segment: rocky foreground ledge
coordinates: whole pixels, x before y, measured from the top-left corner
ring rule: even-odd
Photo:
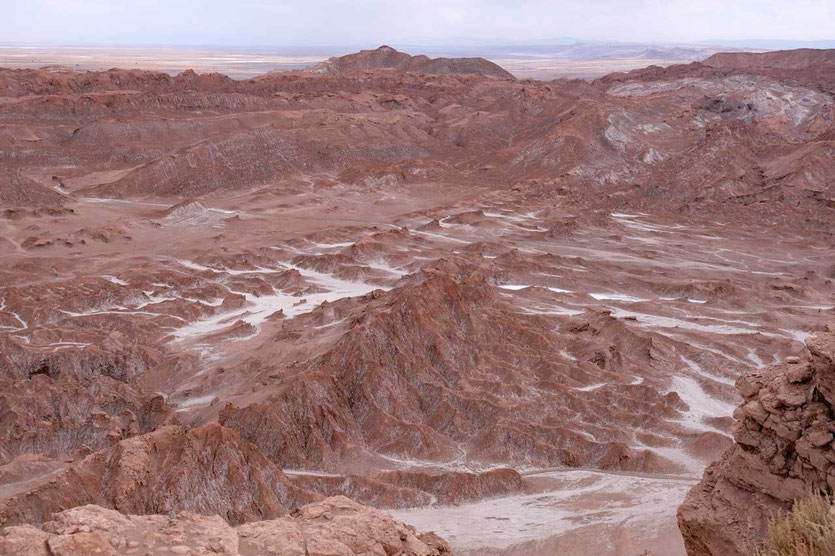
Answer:
[[[811,354],[805,361],[791,356],[781,364],[747,374],[737,381],[737,387],[745,401],[734,411],[734,446],[719,460],[707,468],[701,481],[690,491],[678,512],[678,520],[689,556],[730,556],[751,554],[762,541],[770,518],[790,509],[794,500],[814,491],[835,493],[835,445],[832,440],[835,426],[835,330],[828,330],[805,342]]]
[[[416,556],[440,556],[452,554],[448,544],[432,533],[421,533],[378,510],[358,504],[343,496],[337,496],[301,507],[290,515],[278,519],[252,522],[233,527],[220,517],[183,512],[170,517],[161,515],[127,515],[95,505],[80,506],[57,513],[41,528],[25,525],[7,527],[0,532],[0,554],[24,556],[63,556],[132,554],[177,555],[208,555],[347,556],[381,555]]]

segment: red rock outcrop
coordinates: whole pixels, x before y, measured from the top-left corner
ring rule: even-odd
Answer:
[[[835,396],[835,330],[810,339],[806,342],[812,357],[804,360],[794,357],[779,365],[745,375],[736,382],[744,401],[735,412],[734,436],[736,443],[719,461],[708,467],[701,482],[692,489],[678,512],[678,521],[690,556],[741,556],[750,554],[763,538],[768,520],[779,513],[789,510],[794,500],[811,491],[831,493],[835,490],[835,448],[833,444]]]
[[[432,533],[422,533],[407,525],[398,522],[383,512],[357,504],[344,497],[334,497],[301,507],[291,515],[278,519],[253,522],[233,527],[219,517],[186,512],[164,516],[127,515],[95,505],[86,505],[57,513],[40,529],[29,525],[6,527],[0,531],[0,554],[35,556],[73,556],[131,554],[167,554],[246,556],[268,555],[285,556],[369,556],[383,554],[403,556],[444,556],[452,553],[447,543]]]
[[[505,496],[522,492],[526,488],[521,475],[513,469],[497,469],[476,474],[459,472],[441,473],[427,473],[404,471],[395,471],[383,473],[376,476],[377,480],[414,488],[430,493],[438,504],[460,504],[490,497]]]
[[[265,401],[242,408],[230,404],[220,412],[219,421],[260,447],[266,456],[283,466],[297,468],[311,464],[338,468],[341,462],[356,458],[358,450],[403,459],[446,461],[460,458],[492,463],[512,462],[543,466],[601,466],[608,469],[675,470],[674,464],[646,451],[630,449],[621,442],[596,440],[572,430],[563,423],[576,411],[595,413],[602,422],[608,418],[595,408],[597,403],[575,389],[600,371],[598,364],[590,361],[574,364],[558,354],[560,348],[547,323],[517,314],[504,303],[482,277],[475,275],[459,280],[439,271],[424,271],[412,285],[382,294],[371,294],[369,306],[351,322],[350,330],[327,352],[310,362],[304,379],[279,388]],[[612,334],[594,329],[594,342],[606,342],[607,352],[620,352],[622,342],[635,343],[643,364],[649,364],[649,354],[661,356],[648,339],[631,335],[608,344]],[[634,422],[646,423],[650,411],[675,411],[675,400],[660,396],[648,396],[634,406]],[[614,318],[592,314],[588,320],[610,319],[606,328],[619,327]],[[607,365],[614,372],[623,363],[620,355]],[[591,326],[585,319],[575,333]]]
[[[179,426],[165,426],[151,433],[122,440],[111,448],[98,452],[55,473],[47,475],[39,482],[19,485],[19,492],[0,503],[0,524],[42,523],[54,512],[86,504],[99,504],[126,513],[164,513],[188,510],[206,514],[218,514],[233,524],[285,515],[287,511],[320,497],[292,484],[274,464],[265,458],[255,446],[241,441],[236,432],[212,422],[196,429],[186,430]]]

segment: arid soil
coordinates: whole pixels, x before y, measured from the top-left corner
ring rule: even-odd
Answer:
[[[69,508],[91,504],[129,514],[218,514],[233,532],[337,495],[393,513],[396,519],[445,538],[458,554],[685,553],[675,511],[706,466],[731,447],[737,377],[808,354],[805,340],[834,322],[835,280],[835,54],[782,53],[778,63],[749,54],[607,76],[593,82],[516,80],[470,60],[446,60],[436,75],[390,67],[391,53],[370,51],[317,70],[275,73],[243,81],[191,72],[0,70],[0,525],[44,527],[38,538],[52,545]],[[130,518],[131,528],[151,526],[151,518]]]
[[[174,75],[188,69],[201,73],[217,72],[238,79],[249,79],[269,72],[304,69],[344,53],[346,49],[334,46],[266,48],[144,47],[41,45],[0,45],[0,66],[14,69],[52,67],[61,67],[79,71],[104,71],[114,68],[154,70]],[[615,71],[627,71],[652,65],[662,66],[702,60],[719,51],[722,47],[639,44],[576,43],[570,45],[560,44],[544,47],[540,45],[518,45],[495,48],[467,47],[421,48],[432,57],[483,57],[497,64],[518,78],[530,78],[546,80],[558,78],[574,78],[593,79]],[[411,53],[411,48],[397,46]]]

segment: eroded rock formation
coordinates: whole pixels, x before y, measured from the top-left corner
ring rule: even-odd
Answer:
[[[776,366],[746,374],[737,381],[737,386],[745,401],[735,410],[734,446],[717,462],[708,467],[701,482],[690,491],[678,514],[679,524],[690,556],[725,556],[750,554],[763,538],[769,519],[780,512],[789,510],[794,500],[812,491],[832,493],[835,488],[835,449],[832,444],[835,423],[835,331],[831,330],[806,341],[811,355],[807,360],[791,357]]]
[[[218,516],[210,516],[187,512],[169,516],[155,515],[127,515],[95,505],[80,506],[58,513],[40,529],[28,525],[8,527],[0,532],[0,555],[63,556],[133,554],[176,555],[207,555],[211,554],[252,556],[261,555],[290,556],[368,556],[384,554],[403,556],[444,556],[452,553],[447,543],[431,533],[422,533],[395,520],[383,512],[357,504],[341,495],[302,507],[289,516],[278,519],[255,522],[233,527]]]
[[[54,512],[80,505],[97,504],[113,508],[125,513],[164,513],[188,510],[208,514],[218,514],[233,524],[281,516],[291,509],[321,497],[291,483],[281,470],[263,456],[256,446],[240,440],[236,432],[215,423],[210,423],[189,431],[179,426],[167,426],[148,434],[131,437],[52,474],[40,483],[19,485],[17,494],[0,503],[0,524],[42,523]]]

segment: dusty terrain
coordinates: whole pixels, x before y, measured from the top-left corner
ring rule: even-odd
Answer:
[[[0,525],[43,525],[67,508],[94,504],[129,514],[192,512],[221,516],[230,526],[276,519],[305,504],[340,495],[385,510],[422,531],[435,531],[464,554],[639,553],[683,554],[675,511],[706,465],[730,447],[738,376],[806,354],[805,340],[833,322],[835,299],[835,163],[833,53],[813,57],[801,51],[774,62],[751,55],[607,76],[596,81],[535,81],[466,73],[473,63],[451,59],[440,76],[380,67],[384,52],[334,65],[336,70],[275,73],[243,81],[191,72],[0,70]]]
[[[104,71],[113,68],[154,70],[174,74],[190,69],[200,73],[216,72],[238,79],[247,79],[270,72],[303,69],[320,63],[333,56],[340,56],[351,49],[336,46],[326,47],[223,48],[172,46],[147,47],[32,45],[0,44],[0,66],[15,69],[25,68],[60,67],[76,70]],[[500,66],[518,78],[549,80],[561,77],[591,79],[616,71],[627,71],[652,65],[664,66],[692,61],[701,61],[713,54],[722,51],[721,47],[638,44],[579,43],[571,44],[537,45],[512,45],[488,47],[419,47],[421,51],[432,57],[484,57]],[[413,52],[410,45],[395,45],[398,49]]]
[[[238,79],[245,79],[273,71],[296,70],[319,63],[335,53],[328,49],[283,49],[279,50],[221,49],[194,47],[136,47],[90,46],[22,45],[0,45],[0,66],[13,69],[50,67],[63,67],[79,71],[105,71],[112,68],[137,69],[151,70],[175,74],[190,69],[201,73],[216,72]]]

